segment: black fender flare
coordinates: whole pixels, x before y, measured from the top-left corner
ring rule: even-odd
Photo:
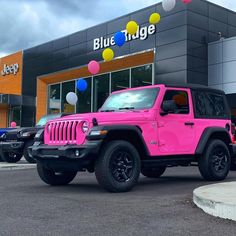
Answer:
[[[145,155],[147,156],[149,155],[149,151],[146,144],[142,134],[142,130],[139,126],[131,125],[107,125],[103,126],[95,126],[91,129],[94,130],[105,130],[107,131],[107,135],[96,137],[105,141],[110,140],[108,139],[115,135],[114,134],[120,133],[125,134],[127,131],[127,133],[134,132],[137,136],[140,142],[140,147],[142,147]],[[87,140],[92,140],[95,138],[87,134]]]
[[[221,140],[224,136],[224,138],[227,142],[228,143],[227,146],[232,142],[229,133],[226,128],[220,127],[207,127],[203,132],[199,141],[196,149],[195,152],[196,155],[202,154],[204,150],[209,139],[215,134],[221,134],[222,136]]]

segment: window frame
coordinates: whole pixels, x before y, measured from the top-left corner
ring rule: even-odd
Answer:
[[[166,90],[163,97],[160,108],[162,109],[163,104],[165,96],[168,91],[184,92],[187,94],[188,104],[188,113],[169,113],[167,114],[174,115],[185,115],[189,116],[191,113],[190,101],[190,97],[187,90],[179,89],[173,89],[170,88],[166,89]]]
[[[199,119],[204,119],[227,120],[231,120],[231,112],[228,104],[227,99],[224,93],[218,93],[214,91],[208,90],[206,89],[201,91],[197,89],[195,90],[191,90],[191,92],[193,103],[194,118]],[[222,96],[225,107],[225,111],[226,115],[225,117],[220,116],[202,115],[198,115],[197,112],[196,93],[199,93],[197,92],[202,92],[210,94],[219,95],[217,96]],[[228,117],[227,115],[228,113]]]

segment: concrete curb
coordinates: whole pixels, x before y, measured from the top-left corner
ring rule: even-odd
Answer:
[[[1,163],[0,166],[0,171],[9,170],[15,170],[28,169],[32,169],[36,167],[36,164],[23,164],[11,163],[13,164],[7,163]]]
[[[236,182],[228,182],[226,183],[214,184],[201,187],[198,188],[193,191],[193,200],[195,204],[205,212],[211,215],[222,218],[236,221]]]

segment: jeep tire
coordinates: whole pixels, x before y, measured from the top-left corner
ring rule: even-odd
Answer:
[[[217,139],[213,139],[208,142],[204,151],[203,155],[200,156],[198,164],[199,164],[199,169],[202,176],[205,180],[210,181],[219,181],[224,180],[227,176],[230,169],[231,159],[228,147],[227,146],[223,141]]]
[[[36,163],[36,160],[29,154],[28,147],[32,146],[34,144],[34,140],[30,140],[26,142],[25,145],[23,152],[23,155],[27,162],[32,163]]]
[[[56,186],[61,185],[66,185],[70,183],[75,177],[77,173],[77,172],[74,171],[70,172],[55,172],[54,170],[48,169],[41,163],[39,162],[37,162],[37,170],[40,177],[44,182],[50,185]]]
[[[150,168],[146,168],[141,170],[141,172],[145,177],[152,178],[158,178],[163,175],[164,171],[165,173],[166,167],[164,166],[159,166],[161,167]]]
[[[141,164],[140,158],[139,154],[134,146],[130,143],[126,141],[118,140],[116,141],[111,141],[104,145],[96,162],[95,167],[95,173],[98,183],[105,189],[111,192],[125,192],[131,190],[137,182],[140,174]]]
[[[21,160],[22,156],[22,154],[18,153],[3,153],[2,157],[3,161],[10,163],[16,163]]]

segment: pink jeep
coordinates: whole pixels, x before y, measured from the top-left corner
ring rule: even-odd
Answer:
[[[140,173],[147,177],[158,178],[163,174],[167,167],[198,165],[200,172],[204,179],[212,181],[217,181],[225,179],[229,171],[232,157],[235,152],[235,147],[232,143],[232,132],[229,108],[226,99],[225,94],[221,91],[202,86],[191,85],[179,86],[156,85],[124,90],[112,93],[97,113],[79,114],[64,117],[47,123],[45,130],[37,133],[35,143],[31,149],[33,157],[37,160],[37,168],[40,178],[49,185],[62,185],[70,183],[79,171],[95,172],[98,183],[107,190],[113,192],[122,192],[130,190],[137,183]]]

